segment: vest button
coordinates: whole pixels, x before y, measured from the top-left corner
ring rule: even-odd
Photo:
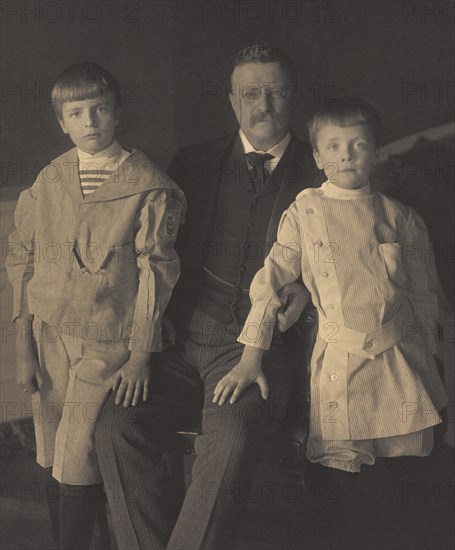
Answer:
[[[321,273],[321,277],[326,278],[330,277],[329,276],[329,275],[328,273],[324,271],[324,272]]]
[[[245,251],[249,249],[250,245],[247,243],[246,242],[243,246],[243,248]]]
[[[332,304],[328,304],[330,305],[327,305],[326,309],[332,311],[334,310],[334,306]]]
[[[309,208],[305,211],[308,212],[306,213],[310,215],[314,213],[314,209],[313,208]]]
[[[242,273],[246,271],[246,269],[247,269],[245,265],[241,265],[239,268],[239,271]]]
[[[331,377],[330,377],[332,381],[336,381],[338,378],[339,377],[335,374],[332,374]]]
[[[247,227],[249,229],[250,229],[254,228],[255,224],[252,222],[248,222]]]

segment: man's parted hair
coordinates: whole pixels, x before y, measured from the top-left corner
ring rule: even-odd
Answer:
[[[278,62],[282,68],[287,74],[291,82],[297,82],[297,70],[296,66],[288,54],[279,48],[271,47],[263,45],[252,45],[240,50],[237,54],[234,60],[231,74],[239,66],[250,63],[269,63]]]
[[[345,127],[359,125],[366,125],[371,131],[376,147],[380,146],[381,123],[381,119],[377,110],[369,103],[361,98],[353,97],[342,97],[329,100],[321,105],[314,113],[308,125],[310,140],[314,149],[317,150],[317,141],[318,133],[321,127],[327,125],[335,125]]]
[[[60,74],[53,88],[51,98],[54,110],[58,118],[62,119],[62,107],[63,103],[68,102],[100,98],[107,93],[112,93],[114,97],[115,107],[117,109],[121,106],[120,89],[117,81],[108,71],[96,63],[87,61],[71,65]]]

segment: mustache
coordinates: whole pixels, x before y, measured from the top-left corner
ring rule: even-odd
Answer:
[[[250,121],[250,125],[253,127],[258,123],[266,121],[275,120],[279,122],[280,118],[275,111],[262,111],[251,115]]]

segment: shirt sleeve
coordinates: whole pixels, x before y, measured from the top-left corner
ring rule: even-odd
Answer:
[[[252,306],[238,341],[243,344],[269,350],[276,321],[278,310],[282,306],[278,293],[285,285],[296,281],[301,274],[301,264],[302,244],[297,207],[294,202],[283,214],[279,224],[277,239],[264,263],[264,267],[258,271],[253,280],[250,291]]]
[[[15,231],[9,236],[5,261],[8,278],[13,288],[13,313],[12,317],[13,321],[18,317],[33,318],[29,311],[27,292],[27,287],[34,274],[35,238],[35,229],[34,225],[36,205],[37,200],[36,195],[36,189],[37,185],[36,182],[34,186],[22,192],[19,197],[14,216]]]
[[[174,247],[179,225],[183,218],[186,207],[186,203],[183,193],[168,189],[160,189],[149,194],[147,201],[141,210],[137,220],[138,226],[136,231],[135,244],[139,274],[139,284],[132,332],[129,343],[129,350],[134,351],[143,351],[156,352],[162,350],[162,318],[174,287],[180,275],[180,262]]]
[[[432,354],[437,354],[438,291],[440,287],[436,268],[435,255],[426,226],[421,218],[415,211],[411,209],[407,220],[405,245],[403,261],[407,264],[408,282],[408,295],[418,320],[422,334]]]

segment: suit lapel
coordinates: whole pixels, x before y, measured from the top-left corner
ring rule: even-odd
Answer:
[[[220,146],[210,152],[206,158],[201,158],[202,179],[203,185],[195,189],[201,189],[201,193],[199,200],[202,207],[199,222],[201,226],[201,234],[206,239],[210,240],[214,221],[216,217],[220,187],[224,179],[225,170],[227,161],[231,155],[231,151],[236,147],[236,140],[237,135],[217,144]]]
[[[310,147],[293,136],[283,156],[274,171],[273,177],[281,180],[280,188],[272,213],[268,227],[266,242],[271,243],[276,242],[279,222],[283,213],[295,199],[298,193],[307,187],[314,187],[320,182],[315,176],[317,173]]]
[[[250,172],[247,165],[243,146],[239,135],[237,134],[232,143],[225,157],[225,162],[223,163],[222,178],[220,183],[230,186],[234,185],[239,186],[246,192],[250,194],[254,194],[254,188]]]

